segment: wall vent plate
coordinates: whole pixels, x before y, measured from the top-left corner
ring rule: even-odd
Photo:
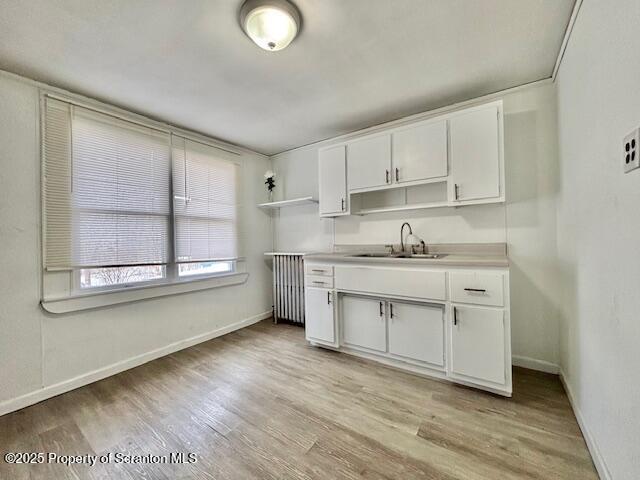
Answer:
[[[624,138],[623,147],[623,158],[624,172],[627,173],[635,169],[640,167],[640,129],[636,129]]]

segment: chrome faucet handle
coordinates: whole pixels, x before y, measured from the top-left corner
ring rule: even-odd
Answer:
[[[394,253],[394,248],[393,244],[385,244],[384,247],[388,249],[389,249],[389,253]]]
[[[421,240],[422,252],[423,254],[427,254],[427,248],[425,243],[424,240]]]

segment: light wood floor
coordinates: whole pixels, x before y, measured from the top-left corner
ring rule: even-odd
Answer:
[[[277,325],[267,321],[188,349],[0,418],[0,451],[54,452],[68,454],[120,452],[163,455],[172,452],[193,452],[199,456],[196,464],[75,466],[70,468],[58,465],[8,465],[0,459],[0,479],[121,478],[175,479],[186,478],[247,479],[493,479],[587,479],[598,478],[564,391],[557,377],[517,368],[514,373],[514,397],[510,399],[407,374],[352,357],[307,346],[300,327]]]

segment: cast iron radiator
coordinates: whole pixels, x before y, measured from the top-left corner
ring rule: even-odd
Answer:
[[[304,325],[305,318],[304,299],[304,271],[303,256],[294,254],[280,254],[276,253],[273,257],[273,280],[274,312],[274,322],[285,321],[300,325]]]

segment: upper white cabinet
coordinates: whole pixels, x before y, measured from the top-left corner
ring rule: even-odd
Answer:
[[[346,213],[348,209],[347,201],[348,201],[346,185],[346,146],[342,145],[319,151],[319,211],[321,216],[332,216]]]
[[[393,132],[392,137],[392,148],[393,182],[400,184],[447,176],[447,125],[446,120],[432,122],[425,122]]]
[[[333,216],[475,204],[504,202],[505,198],[504,177],[502,100],[399,126],[321,150],[319,154],[320,172],[320,215]]]
[[[348,187],[350,191],[354,190],[385,186],[391,183],[391,135],[385,134],[373,137],[369,137],[352,142],[347,145],[347,169]]]
[[[463,202],[496,198],[500,197],[501,170],[500,161],[501,151],[500,144],[499,111],[496,104],[453,116],[449,121],[450,149],[450,163],[451,167],[450,188],[453,202]]]

